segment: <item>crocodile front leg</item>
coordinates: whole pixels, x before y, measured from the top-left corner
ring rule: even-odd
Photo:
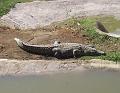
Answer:
[[[74,58],[77,58],[83,56],[84,52],[84,51],[77,49],[75,49],[74,48],[73,53]]]

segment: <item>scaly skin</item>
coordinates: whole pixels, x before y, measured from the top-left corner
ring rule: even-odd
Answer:
[[[75,43],[59,43],[55,42],[54,44],[50,45],[31,45],[24,42],[19,39],[15,38],[15,42],[16,41],[18,46],[25,51],[30,53],[39,55],[50,56],[55,57],[60,59],[73,58],[73,57],[76,58],[83,56],[94,56],[105,55],[105,53],[103,51],[97,50],[93,47],[95,46],[87,45],[86,45]]]

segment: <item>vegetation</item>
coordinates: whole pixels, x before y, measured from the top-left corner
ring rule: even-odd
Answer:
[[[24,2],[22,3],[26,2],[30,2],[34,0],[0,0],[0,16],[2,16],[9,12],[11,8],[13,8],[14,7],[16,3],[20,3]],[[50,1],[48,0],[40,0],[43,1]]]
[[[98,50],[99,49],[102,50],[106,52],[106,56],[93,57],[89,56],[82,57],[81,59],[90,59],[97,58],[106,60],[110,60],[118,62],[120,62],[120,38],[116,38],[108,36],[109,35],[100,34],[97,32],[96,31],[97,29],[95,25],[96,25],[96,20],[99,18],[94,17],[96,18],[91,17],[87,18],[86,17],[82,18],[75,18],[69,19],[65,21],[64,22],[59,24],[60,25],[64,26],[64,25],[68,27],[76,29],[76,31],[80,31],[80,33],[88,37],[90,42],[90,44],[92,44],[96,46]],[[111,18],[113,17],[108,17]]]
[[[31,1],[33,0],[0,0],[0,16],[1,16],[7,13],[10,9],[11,8],[13,8],[17,2],[18,3]]]
[[[99,16],[94,18],[102,22],[102,24],[106,27],[109,32],[112,32],[119,28],[120,28],[120,20],[118,20],[114,17],[113,16],[101,17]]]
[[[74,17],[67,20],[59,24],[59,26],[65,26],[69,28],[74,28],[76,32],[77,31],[80,32],[80,33],[89,38],[89,43],[94,45],[99,49],[104,51],[108,54],[105,56],[95,57],[97,58],[103,59],[117,61],[115,62],[120,61],[120,38],[116,38],[105,35],[101,35],[97,32],[96,31],[96,26],[95,28],[96,20],[102,21],[105,26],[110,31],[112,31],[118,27],[120,27],[120,21],[115,20],[114,17],[102,17],[96,16],[98,17],[93,17],[85,18],[87,17],[78,18],[74,18]],[[0,0],[0,16],[1,16],[7,13],[10,9],[11,8],[13,8],[17,2],[18,3],[31,1],[33,0]],[[80,59],[89,59],[94,58],[94,57],[83,57]]]

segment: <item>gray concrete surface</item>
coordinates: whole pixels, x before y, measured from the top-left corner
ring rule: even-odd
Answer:
[[[120,0],[54,0],[52,1],[35,1],[27,3],[22,3],[16,4],[15,8],[11,9],[11,11],[7,14],[2,17],[1,18],[2,21],[1,22],[2,25],[6,25],[12,28],[27,29],[34,29],[39,27],[42,26],[48,25],[52,23],[52,22],[61,21],[70,17],[75,16],[82,16],[97,15],[101,14],[102,15],[113,15],[117,18],[119,18],[120,16]]]
[[[53,61],[49,60],[16,60],[4,59],[0,59],[0,76],[3,75],[27,75],[44,74],[48,74],[62,72],[79,71],[79,72],[82,71],[82,72],[86,70],[105,71],[120,71],[120,64],[117,64],[111,61],[96,59],[88,60],[84,61],[86,60],[51,60]]]

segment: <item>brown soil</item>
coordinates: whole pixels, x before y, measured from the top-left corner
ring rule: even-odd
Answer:
[[[57,40],[65,43],[65,42],[86,44],[90,44],[88,43],[95,45],[97,49],[107,52],[115,51],[119,51],[120,50],[119,43],[115,44],[112,43],[114,42],[108,42],[106,41],[102,43],[97,44],[93,42],[95,40],[91,40],[88,36],[81,34],[82,30],[80,31],[76,31],[75,28],[74,28],[67,26],[57,26],[52,25],[48,26],[34,30],[25,30],[23,31],[10,29],[5,27],[0,27],[0,58],[3,59],[3,58],[8,59],[24,59],[22,60],[29,59],[45,59],[49,60],[50,59],[54,59],[50,57],[43,57],[45,56],[31,54],[24,51],[19,48],[14,40],[15,36],[16,37],[26,42],[29,42],[31,44],[38,44],[36,45],[45,44],[53,44],[55,40]]]
[[[58,40],[62,42],[76,42],[84,44],[88,42],[87,37],[82,36],[82,35],[78,33],[80,32],[76,32],[71,29],[63,28],[53,29],[55,30],[51,29],[47,28],[48,29],[43,29],[27,31],[23,31],[15,30],[4,27],[0,27],[0,58],[19,59],[46,59],[45,57],[44,57],[40,55],[36,55],[30,54],[24,51],[19,48],[14,40],[15,37],[19,38],[26,42],[29,42],[31,44],[50,44],[54,42],[56,40]],[[47,59],[51,59],[52,58],[47,58]]]

